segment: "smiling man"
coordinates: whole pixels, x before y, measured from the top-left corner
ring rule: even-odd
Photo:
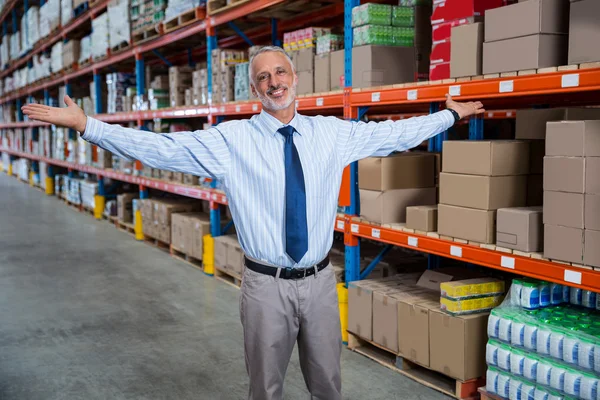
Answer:
[[[295,107],[297,77],[290,59],[280,47],[263,47],[250,61],[251,92],[260,99],[264,111],[248,120],[229,121],[203,131],[157,134],[110,125],[87,116],[66,96],[66,109],[34,104],[23,106],[23,112],[33,119],[79,130],[84,139],[120,156],[154,168],[171,170],[219,179],[224,185],[240,242],[246,257],[246,266],[241,287],[240,310],[244,336],[246,366],[250,379],[249,400],[278,400],[283,398],[283,382],[292,351],[297,341],[302,372],[312,399],[341,400],[341,374],[340,369],[341,335],[335,274],[329,265],[328,254],[332,244],[338,192],[344,167],[353,162],[369,156],[382,156],[409,149],[447,129],[461,118],[484,112],[481,102],[459,103],[448,97],[445,110],[431,115],[394,122],[352,122],[333,117],[309,117],[298,114]]]

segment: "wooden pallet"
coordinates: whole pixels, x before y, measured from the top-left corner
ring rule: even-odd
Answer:
[[[202,270],[203,272],[203,265],[202,260],[193,257],[186,254],[185,253],[178,250],[171,245],[170,248],[170,252],[171,256],[189,264],[196,268]]]
[[[80,63],[79,64],[80,68],[84,68],[88,66],[89,65],[91,65],[93,61],[92,57],[89,57],[89,58],[84,61],[83,61]]]
[[[124,232],[132,235],[135,236],[135,229],[134,224],[121,221],[118,217],[114,216],[110,216],[110,221],[114,224],[116,228]]]
[[[486,387],[480,387],[478,390],[479,394],[480,392],[481,400],[503,400],[501,397],[491,393],[487,392],[488,391],[484,388]]]
[[[99,4],[99,3],[103,1],[101,0],[90,0],[89,3],[89,8],[93,8]]]
[[[168,20],[163,22],[163,32],[166,33],[179,29],[191,24],[206,19],[206,7],[197,7],[181,14]]]
[[[124,41],[117,45],[110,48],[111,55],[112,54],[114,54],[122,50],[129,48],[130,44],[128,42]]]
[[[207,3],[207,14],[212,15],[223,12],[248,2],[252,0],[230,0],[229,3],[231,4],[226,4],[229,2],[226,0],[209,0]]]
[[[419,383],[457,399],[474,399],[478,398],[478,394],[477,390],[484,382],[484,378],[475,379],[463,382],[434,371],[410,361],[371,341],[362,338],[352,333],[348,332],[348,348],[353,351],[365,356],[388,368],[393,370]]]
[[[87,1],[77,6],[73,9],[73,18],[76,18],[87,11],[88,11],[89,7],[89,3]]]
[[[170,244],[167,243],[160,240],[156,238],[151,237],[144,233],[144,241],[148,244],[166,252],[170,252]]]
[[[220,268],[215,266],[214,269],[214,277],[217,279],[237,288],[241,288],[241,276],[234,272]]]
[[[152,39],[161,35],[162,28],[157,29],[157,26],[150,26],[132,33],[131,37],[133,44],[138,44]]]

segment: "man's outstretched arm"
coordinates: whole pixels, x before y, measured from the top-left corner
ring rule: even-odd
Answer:
[[[154,168],[172,170],[191,174],[216,178],[222,178],[228,169],[230,158],[229,147],[227,143],[226,132],[215,127],[205,131],[183,132],[167,134],[158,134],[150,132],[126,128],[116,125],[111,125],[86,116],[83,112],[69,97],[65,96],[66,108],[59,108],[36,104],[29,104],[23,107],[23,112],[32,119],[76,130],[82,134],[82,138],[121,157],[131,160],[140,160],[143,164]]]

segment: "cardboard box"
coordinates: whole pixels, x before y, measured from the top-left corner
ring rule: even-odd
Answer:
[[[415,72],[416,65],[414,48],[410,47],[382,46],[368,45],[366,46],[354,47],[352,50],[352,78],[353,88],[362,88],[378,86],[398,83],[411,82],[415,80]],[[394,68],[389,67],[394,64]]]
[[[440,310],[431,309],[429,313],[430,348],[430,368],[446,375],[463,381],[484,376],[486,371],[485,356],[487,338],[487,324],[489,313],[458,316],[452,316],[444,313]]]
[[[403,357],[413,361],[428,368],[430,364],[430,340],[429,314],[431,310],[439,309],[439,299],[436,301],[431,301],[424,298],[416,297],[399,300],[397,305],[398,319],[399,323],[398,328],[398,340],[399,354]]]
[[[373,318],[373,341],[397,354],[398,350],[398,326],[400,322],[398,318],[398,313],[397,309],[398,299],[405,298],[411,298],[413,290],[418,290],[416,287],[412,289],[407,289],[403,287],[396,288],[376,289],[373,292],[372,308]]]
[[[585,157],[585,192],[589,194],[600,194],[600,157]]]
[[[585,244],[584,253],[584,264],[589,266],[600,267],[600,231],[594,230],[590,230],[586,229],[584,235]]]
[[[306,94],[310,94],[314,93],[314,75],[313,71],[300,71],[302,72],[297,72],[298,80],[296,91],[296,95]]]
[[[331,90],[338,90],[343,89],[344,85],[345,67],[345,56],[344,54],[345,50],[341,50],[330,53],[330,76]]]
[[[544,191],[543,203],[544,213],[543,224],[557,225],[582,229],[585,227],[584,222],[584,194],[549,191]]]
[[[600,27],[597,18],[600,13],[600,3],[596,0],[584,0],[576,3],[572,3],[570,11],[569,40],[568,64],[575,64],[600,61],[600,48],[597,43],[600,43]]]
[[[78,40],[72,39],[67,42],[63,44],[63,66],[66,68],[70,68],[75,63],[79,61],[80,55],[80,41]]]
[[[502,208],[497,211],[496,244],[502,247],[518,250],[525,252],[537,252],[542,250],[543,240],[542,207],[530,207],[528,208]]]
[[[568,38],[566,35],[544,34],[519,37],[516,38],[484,43],[483,48],[483,73],[486,74],[506,72],[511,72],[529,69],[534,69],[557,66],[566,64],[568,47]]]
[[[590,194],[586,194],[584,199],[585,203],[585,208],[584,223],[586,229],[596,230],[600,230],[600,195]]]
[[[429,79],[430,81],[446,79],[450,79],[450,62],[445,62],[447,63],[431,64],[429,70]]]
[[[348,331],[368,340],[372,340],[372,306],[373,290],[370,285],[370,281],[357,281],[348,283]]]
[[[546,139],[547,122],[552,121],[575,120],[596,120],[600,119],[600,109],[594,108],[552,108],[550,109],[518,109],[516,115],[516,131],[515,135],[516,139]]]
[[[174,249],[184,253],[191,252],[191,245],[189,247],[186,241],[186,234],[189,229],[186,225],[189,225],[189,220],[186,213],[182,213],[172,215],[171,234],[171,245]],[[191,244],[191,237],[189,243]]]
[[[439,204],[438,207],[438,234],[482,243],[495,244],[495,237],[496,227],[495,223],[496,217],[496,211],[490,210],[483,210]]]
[[[236,238],[236,240],[231,242],[228,247],[227,260],[227,265],[228,269],[237,274],[241,276],[244,265],[244,254],[239,243]]]
[[[305,48],[307,49],[302,49],[297,52],[296,67],[296,72],[314,72],[315,66],[315,57],[314,48]]]
[[[382,191],[393,189],[401,189],[435,187],[435,181],[434,171],[435,165],[435,156],[431,154],[421,153],[400,153],[402,154],[385,157],[371,157],[363,159],[359,161],[359,188],[362,189]]]
[[[329,53],[325,53],[327,54],[322,54],[315,57],[314,89],[316,93],[323,92],[329,92],[331,89],[331,77],[330,73],[331,65],[331,58]]]
[[[188,255],[198,260],[204,260],[203,251],[204,247],[203,244],[204,236],[210,234],[210,218],[208,214],[204,213],[197,213],[189,217],[190,221],[190,235],[192,243],[191,246],[191,251]],[[223,221],[223,226],[227,222]]]
[[[449,38],[448,40],[440,42],[433,42],[430,55],[430,64],[450,63],[451,59],[451,46]]]
[[[487,11],[485,17],[485,41],[490,42],[524,36],[539,34],[567,34],[569,31],[569,2],[565,0],[531,0],[510,5]]]
[[[513,175],[520,175],[529,173],[529,143],[523,141],[501,140],[496,140],[492,141],[443,141],[443,172],[447,172],[464,174],[494,176]]]
[[[360,192],[361,216],[369,221],[382,224],[393,223],[404,223],[406,220],[406,207],[417,205],[432,205],[436,203],[437,193],[437,188],[429,188],[395,189],[381,192],[361,189]]]
[[[230,235],[223,235],[214,238],[214,266],[223,269],[228,269],[227,259],[230,246],[232,242]]]
[[[553,157],[545,156],[544,163],[543,185],[544,191],[558,191],[576,193],[585,193],[585,177],[586,173],[585,169],[586,159],[581,157]]]
[[[407,207],[406,226],[408,228],[426,232],[437,232],[437,205],[431,205],[429,206],[415,206]]]
[[[600,156],[600,121],[570,121],[548,122],[546,130],[546,147],[545,152],[547,156],[565,156],[572,157],[593,156],[597,157]]]
[[[483,23],[473,23],[475,24],[462,25],[452,28],[451,40],[450,73],[451,78],[481,75],[482,71],[483,43]]]
[[[440,42],[452,39],[451,38],[452,32],[452,28],[463,25],[476,23],[483,22],[483,18],[479,17],[470,17],[468,18],[463,18],[437,24],[431,26],[431,42]]]
[[[584,238],[584,230],[576,228],[544,224],[544,257],[546,258],[582,264],[583,262]]]
[[[117,212],[119,220],[123,222],[129,223],[133,223],[133,203],[132,205],[133,199],[139,198],[137,193],[125,193],[117,196]]]
[[[444,172],[440,174],[440,191],[439,202],[445,204],[487,210],[495,210],[499,208],[514,207],[526,206],[527,182],[527,177],[524,175],[500,176],[485,176],[447,173]]]
[[[504,4],[503,0],[448,0],[444,1],[436,1],[434,5],[431,20],[433,25],[449,21],[481,15],[482,17],[485,11],[494,8],[503,6]]]

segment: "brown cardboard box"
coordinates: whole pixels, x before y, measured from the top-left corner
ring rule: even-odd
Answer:
[[[208,74],[207,69],[201,69],[192,72],[192,78],[193,86],[199,88],[203,88],[208,86]]]
[[[408,206],[406,212],[406,227],[408,228],[426,232],[437,232],[437,205],[429,205],[427,206]]]
[[[584,246],[584,230],[576,228],[544,224],[544,257],[546,258],[582,264],[583,260]]]
[[[585,164],[586,159],[581,157],[552,157],[546,156],[544,159],[544,173],[543,177],[544,183],[543,185],[544,191],[559,191],[577,193],[585,193]]]
[[[210,234],[210,218],[208,214],[202,213],[197,213],[190,217],[190,225],[189,225],[191,241],[192,241],[191,248],[191,253],[187,254],[199,260],[203,260],[203,242],[204,236]]]
[[[406,221],[406,207],[417,205],[432,205],[436,203],[437,192],[437,188],[417,188],[413,189],[398,189],[383,191],[360,190],[361,216],[369,221],[382,224],[391,223],[402,223]]]
[[[546,139],[547,122],[551,121],[574,120],[596,120],[600,119],[600,109],[594,108],[553,108],[551,109],[518,109],[516,115],[516,131],[515,135],[516,139]]]
[[[298,72],[297,71],[298,81],[296,92],[298,95],[305,94],[310,94],[314,93],[314,71],[302,71]]]
[[[369,45],[356,47],[352,48],[352,83],[353,88],[362,88],[414,81],[416,65],[414,48],[410,47],[382,46]],[[394,68],[389,67],[394,64]]]
[[[80,41],[78,40],[72,39],[67,42],[63,44],[63,67],[67,68],[71,67],[74,63],[79,61],[80,55]]]
[[[189,106],[193,105],[192,94],[192,89],[185,89],[184,100],[184,104],[185,106]]]
[[[331,89],[330,62],[331,60],[329,52],[325,54],[317,55],[315,58],[314,86],[314,90],[316,93],[323,92],[329,92]]]
[[[359,188],[362,189],[382,191],[393,189],[424,188],[435,186],[434,174],[435,160],[435,156],[431,154],[421,153],[401,153],[403,154],[386,157],[371,157],[363,159],[359,161]]]
[[[348,283],[348,331],[349,331],[367,340],[372,340],[372,304],[373,292],[370,281],[357,281]]]
[[[567,34],[569,31],[569,2],[565,0],[532,0],[485,11],[485,41],[488,42],[524,36],[546,33],[551,34]]]
[[[430,310],[439,309],[439,298],[435,301],[429,300],[425,297],[414,297],[399,300],[397,306],[399,326],[398,327],[398,340],[399,354],[403,357],[413,361],[428,368],[430,364],[430,341],[429,316]]]
[[[244,254],[237,240],[230,242],[228,247],[227,262],[227,266],[229,270],[241,276],[243,268],[244,262]]]
[[[570,14],[569,37],[569,47],[568,64],[575,64],[600,61],[600,46],[597,45],[600,43],[600,26],[597,18],[600,14],[600,3],[596,0],[584,0],[571,5]]]
[[[443,141],[443,172],[447,172],[464,174],[494,176],[513,175],[520,175],[529,173],[529,143],[523,141],[501,140],[496,140],[492,141]]]
[[[398,352],[398,327],[399,323],[397,307],[398,299],[405,298],[411,298],[413,293],[419,291],[417,287],[411,288],[407,288],[401,285],[395,287],[374,289],[373,294],[372,306],[373,320],[373,341],[378,344],[396,353]]]
[[[191,252],[191,248],[187,246],[186,240],[187,236],[188,227],[190,221],[186,213],[180,213],[172,215],[171,234],[171,245],[174,249],[184,253]]]
[[[445,204],[487,210],[495,210],[499,208],[526,206],[527,182],[527,177],[523,175],[501,176],[485,176],[448,173],[444,172],[440,174],[440,191],[439,202]]]
[[[545,151],[547,156],[565,156],[572,157],[593,156],[600,157],[600,121],[571,121],[547,122],[546,139],[546,149]]]
[[[589,194],[600,194],[600,157],[585,157],[585,192]]]
[[[549,191],[544,191],[544,195],[543,206],[544,210],[543,223],[546,224],[584,229],[584,194]]]
[[[518,250],[525,252],[537,252],[542,250],[543,240],[542,207],[530,207],[528,208],[502,208],[497,211],[496,244],[502,247]]]
[[[451,377],[462,380],[467,380],[484,376],[486,368],[485,361],[485,354],[487,338],[487,329],[488,313],[459,316],[452,316],[444,313],[440,310],[431,309],[429,313],[430,349],[430,368]]]
[[[331,90],[339,90],[343,89],[344,85],[345,66],[344,65],[345,59],[344,50],[341,50],[330,53],[330,76]]]
[[[496,228],[495,223],[496,215],[496,211],[488,210],[482,210],[438,204],[438,233],[442,235],[489,244],[495,243],[495,234]]]
[[[584,235],[585,239],[584,258],[584,264],[589,266],[600,267],[600,231],[594,230],[590,230],[586,229]]]
[[[568,35],[542,34],[519,37],[516,38],[484,43],[483,48],[483,73],[486,74],[517,71],[521,70],[542,68],[562,65],[566,64],[567,58]]]
[[[123,222],[129,223],[133,223],[133,206],[132,201],[139,196],[135,193],[125,193],[117,196],[117,211],[119,220]]]
[[[593,230],[600,230],[600,195],[590,194],[585,194],[585,228]]]
[[[452,28],[451,39],[450,76],[452,78],[480,75],[482,74],[483,40],[483,23],[475,23],[471,24],[461,25]]]
[[[223,269],[227,269],[227,261],[228,247],[230,243],[229,239],[226,235],[222,235],[214,238],[214,266]]]
[[[183,177],[183,183],[187,185],[198,185],[199,181],[199,180],[198,176],[196,176],[189,174],[184,174]]]
[[[313,73],[315,69],[315,57],[314,48],[306,48],[298,51],[297,56],[297,67],[296,72],[309,72]]]
[[[544,140],[530,140],[530,174],[543,174],[543,159],[545,155],[545,150],[546,144]]]

